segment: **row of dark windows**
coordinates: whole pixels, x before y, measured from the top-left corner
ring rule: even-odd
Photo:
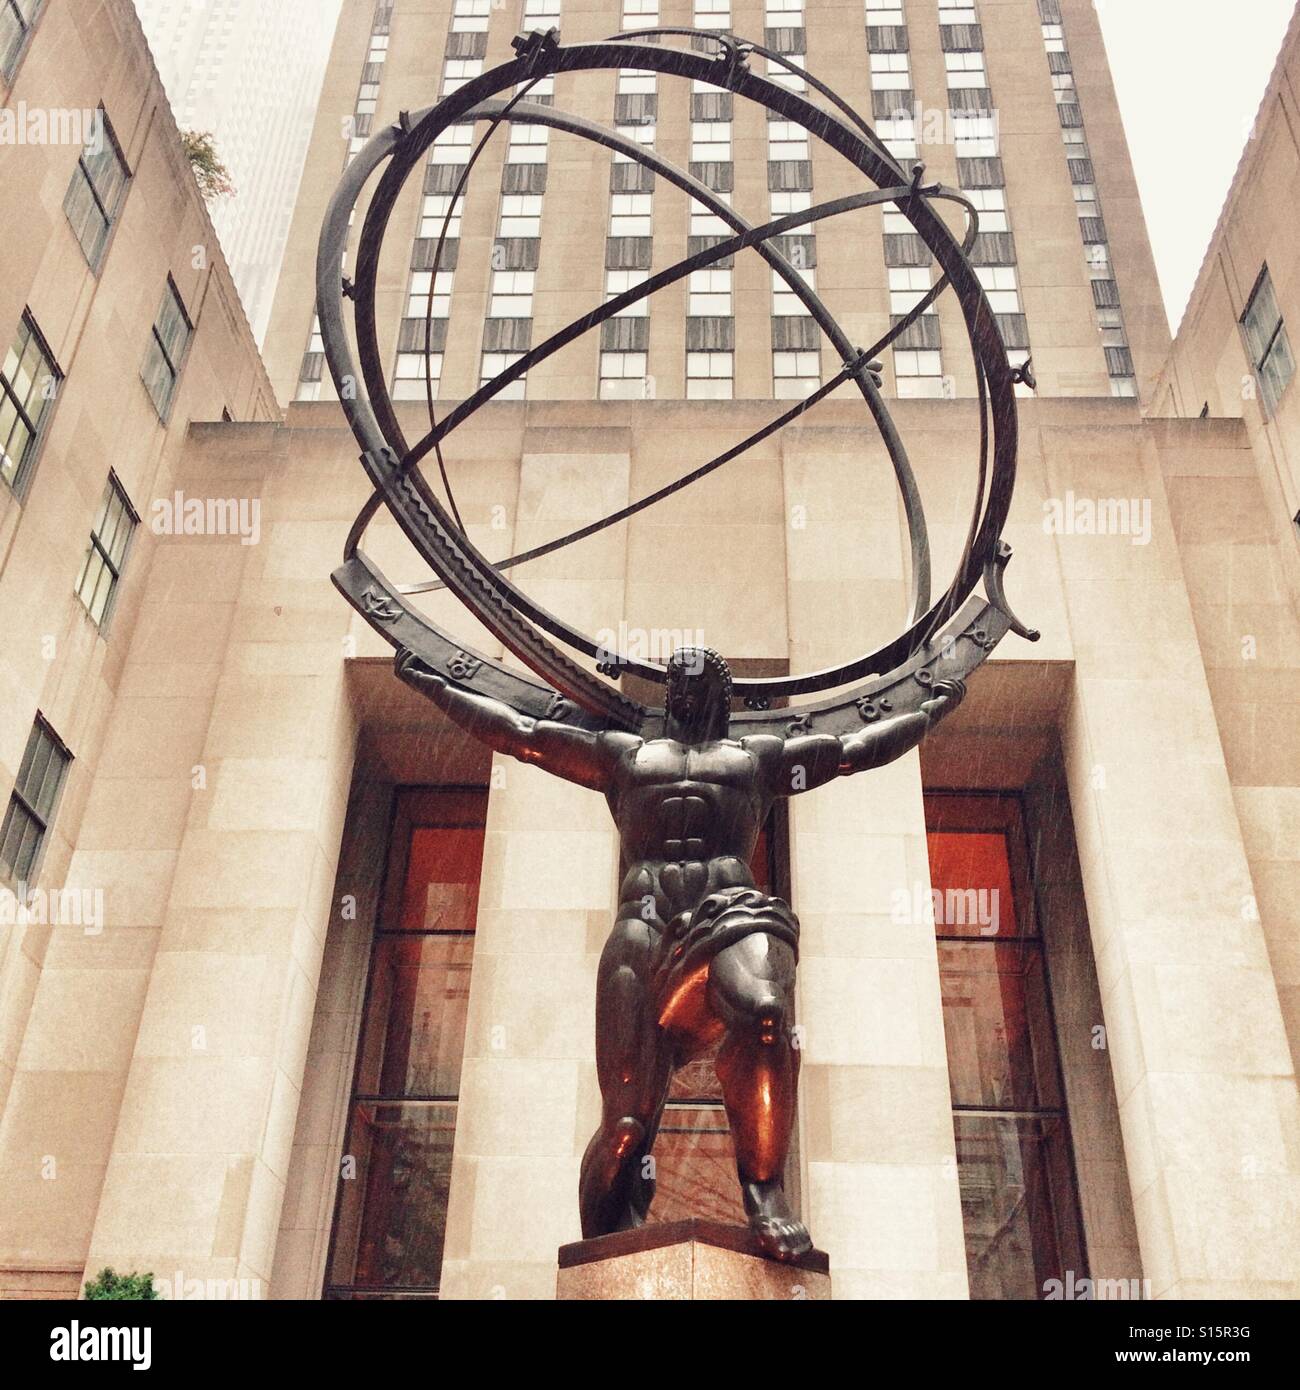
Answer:
[[[26,495],[64,376],[30,309],[23,315],[0,372],[0,479],[21,498]],[[104,109],[96,114],[100,126],[80,155],[64,201],[65,215],[93,273],[100,273],[114,228],[121,214],[132,177]],[[194,329],[174,281],[168,277],[140,374],[161,421],[167,422]]]
[[[72,755],[44,717],[37,714],[0,829],[0,881],[25,888],[32,883],[39,867]],[[76,583],[76,593],[92,620],[102,631],[110,619],[139,518],[115,474],[110,473],[91,531],[89,543]]]
[[[0,368],[0,479],[20,500],[28,494],[62,388],[64,374],[31,309],[25,309]],[[37,873],[73,756],[48,721],[37,713],[0,828],[0,880],[26,889]],[[101,106],[96,114],[97,128],[80,153],[63,204],[66,218],[93,274],[101,272],[133,178],[108,116]],[[110,621],[139,517],[118,477],[110,471],[73,589],[93,622],[103,632]],[[174,280],[169,275],[141,368],[141,377],[161,422],[168,421],[194,329]],[[12,82],[43,6],[43,0],[0,0],[0,80]]]
[[[23,315],[0,372],[0,479],[21,499],[29,490],[37,461],[61,388],[63,374],[29,309]],[[168,419],[193,331],[192,326],[174,282],[169,275],[140,374],[161,421]]]
[[[1138,392],[1135,367],[1127,333],[1107,230],[1097,189],[1095,170],[1090,153],[1059,5],[1055,0],[1039,0],[1039,13],[1080,231],[1092,287],[1097,324],[1113,395],[1132,399]]]

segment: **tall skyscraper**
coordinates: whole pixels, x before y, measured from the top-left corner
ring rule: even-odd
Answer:
[[[1013,360],[1031,358],[1042,395],[1141,396],[1164,360],[1170,337],[1096,16],[1057,4],[902,0],[742,0],[524,0],[504,5],[468,0],[407,7],[384,0],[347,0],[324,86],[290,249],[295,274],[285,279],[267,345],[268,366],[283,400],[329,397],[311,325],[311,269],[320,214],[347,155],[404,107],[424,107],[510,55],[510,40],[521,30],[557,27],[566,43],[673,24],[754,37],[815,73],[867,115],[905,170],[923,160],[927,179],[958,187],[981,212],[975,257]],[[484,125],[449,129],[430,154],[421,201],[400,211],[388,248],[379,307],[382,341],[396,398],[424,399],[426,362],[412,351],[433,294],[433,375],[444,398],[460,398],[583,300],[593,305],[724,231],[721,221],[616,155],[577,156],[572,138],[534,126],[497,132],[448,228],[458,254],[430,284],[430,258],[451,193]],[[602,343],[559,355],[512,389],[531,398],[749,399],[808,395],[835,366],[804,306],[754,257],[696,274],[685,295],[659,297],[637,317],[606,328]],[[549,81],[529,95],[608,124],[694,172],[752,222],[799,210],[845,189],[846,167],[834,152],[726,93],[648,72]],[[938,272],[901,212],[874,210],[823,222],[783,241],[832,310],[869,342],[927,291]],[[911,329],[887,362],[888,389],[899,397],[968,396],[975,388],[955,304],[948,298]],[[795,92],[807,91],[804,79],[758,57],[752,65]]]
[[[138,10],[181,130],[211,131],[221,158],[230,171],[235,193],[212,202],[212,217],[258,342],[265,336],[325,64],[339,7],[338,0],[136,0]]]

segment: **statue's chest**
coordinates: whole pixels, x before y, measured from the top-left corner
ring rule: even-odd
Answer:
[[[686,792],[698,792],[708,800],[710,791],[742,790],[748,787],[753,777],[752,758],[739,745],[720,743],[694,749],[668,740],[644,744],[624,770],[629,789],[678,788]]]

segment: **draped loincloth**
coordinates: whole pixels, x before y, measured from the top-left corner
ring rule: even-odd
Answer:
[[[693,911],[679,913],[668,925],[658,944],[652,969],[653,988],[657,1002],[662,1005],[703,965],[734,944],[754,934],[765,934],[787,943],[798,957],[799,922],[791,907],[778,897],[770,896],[751,886],[736,886],[709,893]]]

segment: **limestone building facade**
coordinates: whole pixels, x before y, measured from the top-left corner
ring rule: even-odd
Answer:
[[[800,917],[801,1116],[789,1180],[842,1298],[1294,1297],[1300,1291],[1295,874],[1295,639],[1297,536],[1277,518],[1289,401],[1279,357],[1257,363],[1277,410],[1191,409],[1215,347],[1170,343],[1095,16],[1086,0],[818,0],[699,0],[347,1],[340,20],[262,367],[218,254],[186,271],[210,232],[129,4],[45,0],[5,74],[4,102],[107,111],[123,161],[52,145],[3,150],[4,198],[3,322],[38,329],[59,385],[0,496],[7,880],[46,893],[47,919],[0,926],[0,1293],[70,1295],[88,1269],[152,1270],[175,1297],[553,1298],[558,1246],[577,1237],[576,1168],[599,1111],[591,1036],[595,966],[617,902],[617,837],[599,797],[483,751],[392,677],[391,652],[343,602],[328,579],[368,489],[320,358],[312,308],[316,232],[355,140],[500,60],[519,29],[558,26],[566,42],[661,24],[733,29],[805,62],[988,216],[977,257],[1010,353],[1030,355],[1039,390],[1023,394],[1009,592],[1042,641],[1008,638],[921,753],[791,802],[768,826],[755,875],[792,896]],[[529,593],[586,627],[654,648],[698,638],[753,674],[817,669],[899,630],[907,580],[901,511],[878,436],[855,400],[836,393],[745,458],[648,511],[518,571]],[[455,434],[447,468],[470,539],[498,560],[607,514],[742,438],[834,369],[757,259],[654,300],[644,321],[560,352]],[[402,203],[381,269],[381,345],[404,424],[419,435],[430,377],[443,404],[639,272],[669,264],[714,230],[667,188],[642,189],[606,152],[501,133],[458,209],[450,199],[473,144],[448,138]],[[853,190],[836,164],[754,113],[637,73],[557,87],[554,98],[700,168],[751,218]],[[884,362],[886,390],[927,504],[939,571],[957,561],[973,496],[978,414],[960,319],[943,299],[931,324]],[[856,339],[878,338],[933,273],[899,224],[874,211],[799,239],[806,270]],[[736,1220],[726,1119],[707,1063],[674,1091],[661,1140],[659,1220],[691,1211]],[[421,580],[401,531],[378,518],[365,545],[386,574]],[[443,593],[414,600],[473,648],[501,652]],[[1283,252],[1240,231],[1233,258],[1272,257],[1280,316],[1294,299]],[[457,250],[438,284],[429,248],[450,213]],[[115,212],[101,246],[76,178]],[[1293,170],[1279,120],[1270,156]],[[438,323],[426,357],[412,333]]]

